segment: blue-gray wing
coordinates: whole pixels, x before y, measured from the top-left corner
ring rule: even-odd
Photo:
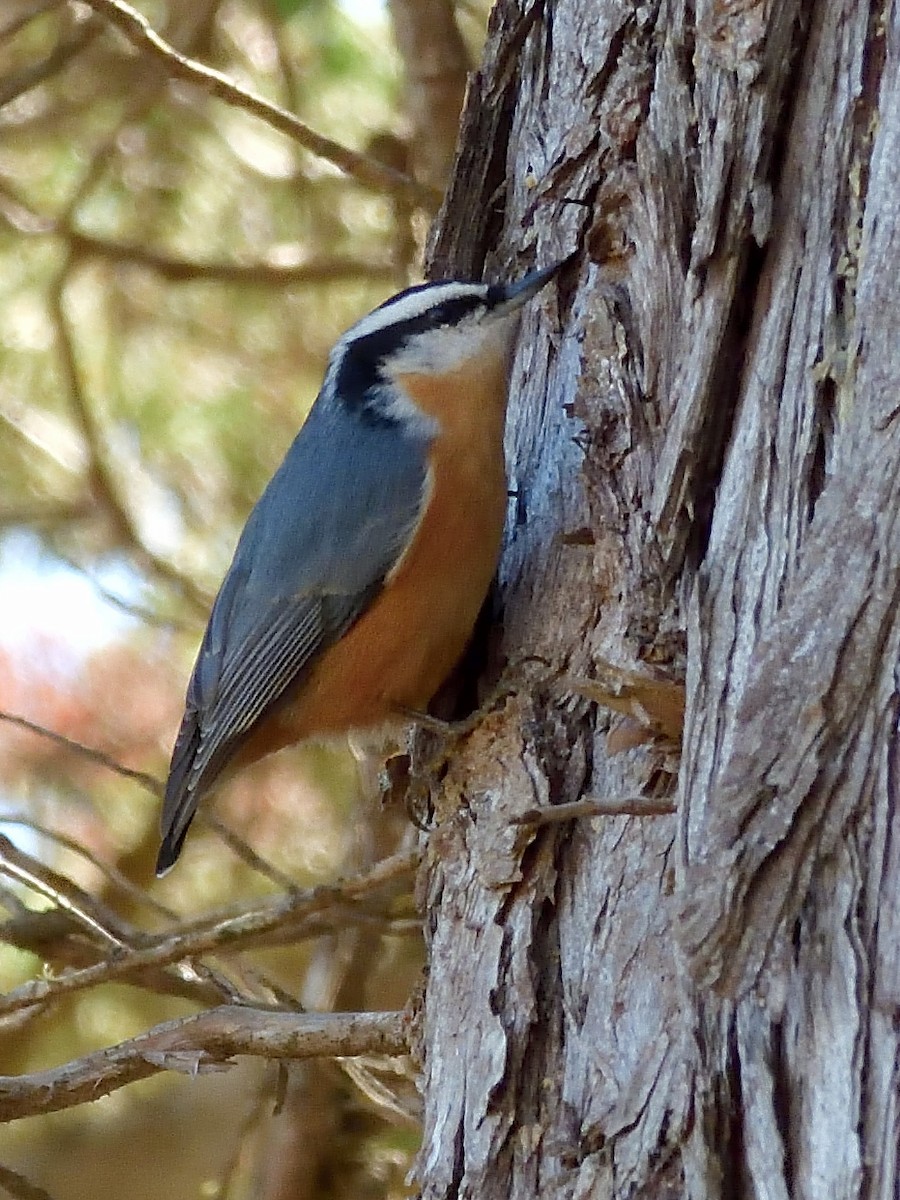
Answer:
[[[354,418],[320,398],[247,522],[212,611],[187,692],[186,709],[173,754],[161,821],[162,841],[157,870],[162,873],[176,860],[199,798],[209,789],[257,722],[368,607],[404,549],[418,521],[425,494],[428,442],[411,437],[398,424]]]

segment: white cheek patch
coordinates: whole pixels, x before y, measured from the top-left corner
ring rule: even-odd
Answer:
[[[504,318],[487,319],[474,317],[455,326],[444,326],[418,334],[391,356],[385,365],[391,377],[407,374],[442,375],[452,374],[482,359],[496,360],[508,354],[516,327],[518,314],[511,314]]]

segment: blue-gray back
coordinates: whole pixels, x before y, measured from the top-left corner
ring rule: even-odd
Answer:
[[[285,458],[250,515],[215,603],[188,688],[186,711],[174,750],[162,817],[163,842],[160,863],[175,859],[200,796],[210,787],[260,717],[294,687],[318,656],[339,638],[372,602],[414,531],[424,499],[428,464],[428,440],[393,422],[339,409],[331,397],[320,396]]]

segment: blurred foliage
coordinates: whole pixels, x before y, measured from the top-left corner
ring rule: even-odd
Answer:
[[[415,264],[390,262],[394,205],[305,154],[260,121],[181,85],[171,85],[110,33],[101,31],[62,72],[7,103],[0,124],[0,209],[4,218],[0,288],[5,319],[0,330],[0,418],[7,429],[0,445],[7,503],[88,510],[82,518],[42,522],[49,543],[85,565],[118,548],[115,527],[97,507],[88,472],[91,456],[60,359],[52,296],[61,287],[84,399],[99,427],[100,450],[110,457],[115,483],[148,546],[210,590],[219,578],[245,513],[283,452],[316,389],[327,350],[340,329],[406,279]],[[396,122],[397,66],[382,26],[358,27],[330,3],[300,4],[289,21],[271,22],[264,5],[206,3],[147,9],[172,43],[294,110],[315,127],[358,149]],[[47,58],[72,20],[69,7],[46,13],[0,44],[0,72],[15,76],[17,64]],[[332,283],[294,285],[276,270],[255,285],[217,280],[209,263],[295,268],[310,262],[335,265]],[[128,254],[131,245],[179,259],[189,267],[177,286]],[[92,247],[68,236],[74,232],[101,240]]]
[[[97,749],[135,770],[163,776],[204,614],[250,507],[287,448],[318,388],[328,349],[343,328],[415,275],[428,216],[364,188],[250,114],[166,75],[83,4],[6,0],[0,20],[0,598],[4,587],[4,552],[26,543],[50,564],[87,574],[102,594],[105,578],[117,579],[115,604],[128,615],[101,650],[79,651],[78,613],[60,613],[60,635],[26,646],[0,641],[0,707]],[[0,1130],[0,1157],[63,1200],[121,1194],[121,1162],[128,1161],[130,1196],[279,1195],[264,1165],[277,1142],[314,1141],[311,1102],[334,1138],[315,1146],[317,1169],[292,1196],[401,1196],[416,1140],[408,1121],[393,1121],[330,1063],[290,1069],[299,1099],[273,1119],[273,1070],[256,1063],[199,1081],[161,1076],[117,1093],[95,1106],[27,1120]],[[159,800],[139,785],[22,728],[0,724],[2,806],[52,832],[4,825],[18,843],[107,905],[130,927],[151,931],[168,926],[160,902],[176,915],[208,910],[276,892],[278,886],[225,848],[213,828],[198,827],[177,870],[161,884],[151,881]],[[402,79],[386,16],[373,0],[344,6],[332,0],[145,0],[140,10],[173,46],[292,111],[320,133],[368,154],[403,145]],[[342,754],[324,749],[282,755],[250,772],[225,792],[218,810],[264,857],[301,886],[349,872],[410,841],[404,819],[358,810],[356,773]],[[401,1008],[420,968],[416,936],[388,936],[374,924],[310,942],[244,953],[229,969],[267,972],[288,994],[314,1006]],[[0,1031],[0,1072],[19,1073],[59,1063],[196,1008],[195,1002],[111,983]],[[7,990],[45,970],[83,964],[11,943],[0,947],[0,987]],[[26,890],[12,886],[0,894],[9,922],[47,906]],[[473,43],[484,13],[470,3],[463,18]],[[96,863],[117,867],[128,886],[118,887]],[[57,834],[81,844],[95,860],[59,843]],[[408,918],[412,901],[397,897],[396,913]]]

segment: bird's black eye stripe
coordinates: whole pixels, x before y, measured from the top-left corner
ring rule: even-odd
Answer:
[[[380,339],[384,339],[389,346],[400,345],[417,334],[444,326],[456,325],[467,316],[485,307],[483,295],[469,294],[453,297],[432,305],[419,313],[376,330],[357,339],[355,344],[371,342],[374,347],[380,347]],[[406,298],[419,289],[410,289],[385,303],[376,311],[389,310],[393,304]]]
[[[380,400],[379,392],[384,378],[366,353],[358,352],[356,345],[351,345],[345,351],[334,379],[334,395],[341,398],[341,403],[356,412],[369,425],[384,426],[396,425],[400,423],[399,417],[391,413]]]
[[[484,301],[486,309],[489,311],[508,298],[509,291],[508,287],[496,284],[488,286],[485,296]]]

